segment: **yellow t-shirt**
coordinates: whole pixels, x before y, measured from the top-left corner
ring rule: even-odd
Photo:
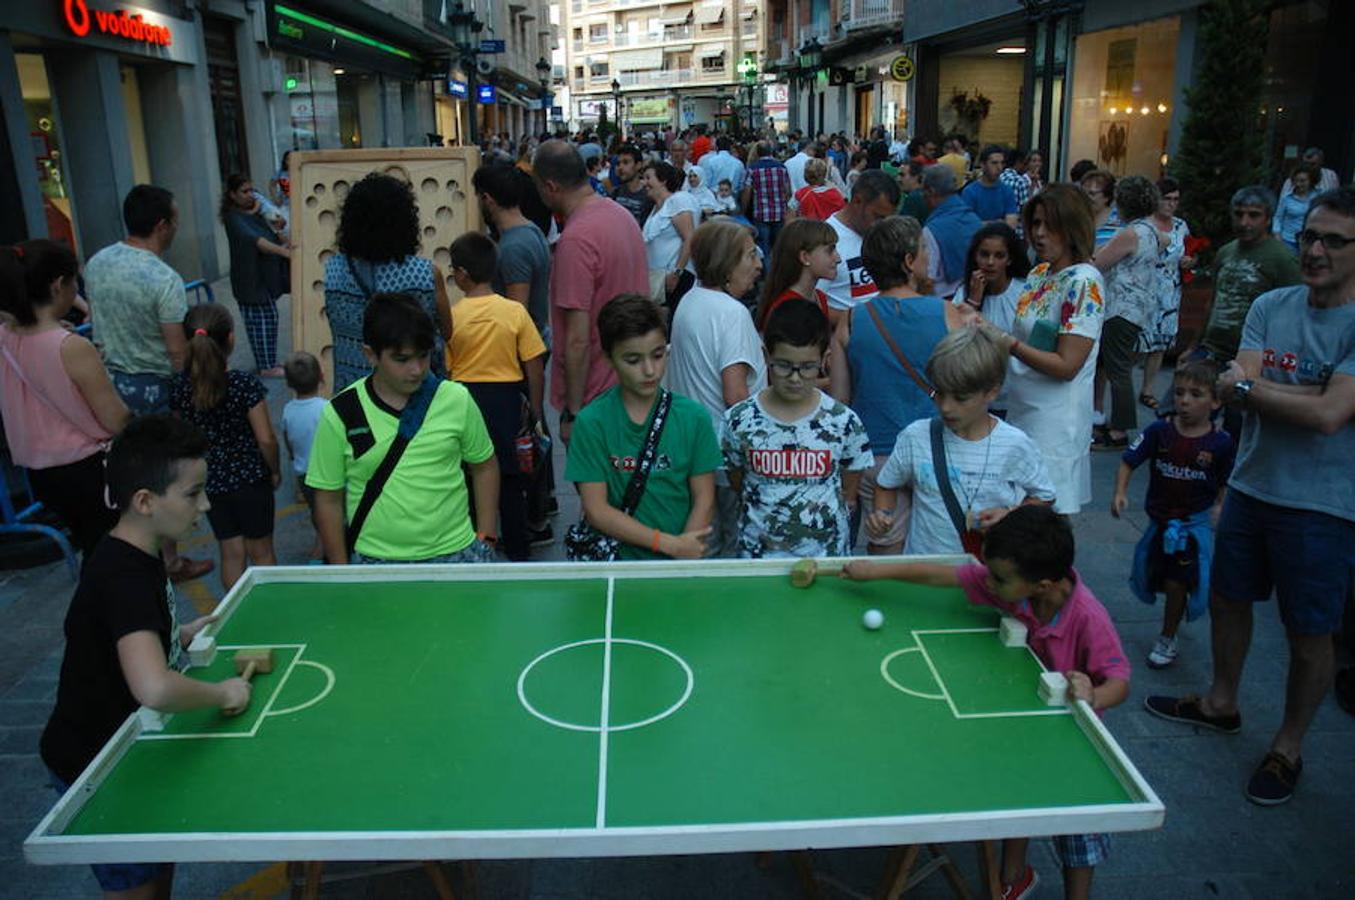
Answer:
[[[497,294],[464,298],[452,307],[452,338],[446,348],[447,367],[450,377],[460,382],[491,383],[512,383],[522,381],[525,376],[521,363],[543,355],[546,348],[525,306]]]

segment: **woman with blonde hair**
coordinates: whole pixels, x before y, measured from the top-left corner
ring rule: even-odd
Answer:
[[[812,158],[805,163],[804,174],[807,184],[796,192],[794,196],[795,207],[798,215],[804,218],[824,221],[845,206],[843,195],[834,187],[826,184],[828,173],[828,162],[819,158]]]
[[[712,425],[718,433],[727,409],[767,386],[766,365],[760,336],[741,298],[750,291],[762,267],[752,229],[727,218],[716,218],[697,227],[690,244],[698,283],[685,295],[673,315],[667,385],[673,391],[697,401],[710,413]],[[712,541],[716,556],[733,556],[737,537],[739,497],[731,490],[723,470],[716,474],[717,510]]]

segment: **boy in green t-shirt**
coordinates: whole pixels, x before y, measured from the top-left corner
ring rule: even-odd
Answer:
[[[723,462],[708,412],[685,396],[674,394],[645,488],[633,517],[620,510],[659,399],[668,356],[667,337],[658,307],[648,298],[634,294],[620,294],[603,307],[596,322],[603,351],[619,382],[581,409],[573,428],[565,476],[578,485],[585,518],[594,529],[621,542],[621,559],[679,558],[696,560],[704,555],[715,503],[714,473]]]
[[[482,562],[491,560],[496,537],[499,473],[493,445],[480,412],[465,386],[430,375],[429,355],[434,343],[433,321],[415,300],[404,294],[375,294],[366,307],[363,326],[364,352],[374,371],[336,396],[324,409],[311,448],[306,484],[316,490],[315,511],[326,560],[331,564],[395,562]],[[390,451],[399,433],[412,436],[373,503],[363,504],[368,486]],[[475,526],[471,523],[463,465],[467,466],[477,501]],[[353,524],[364,507],[367,513],[355,530]],[[350,554],[348,531],[357,531]],[[416,413],[426,410],[420,423]]]

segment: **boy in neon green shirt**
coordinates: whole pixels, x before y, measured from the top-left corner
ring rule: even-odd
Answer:
[[[499,472],[492,443],[477,406],[463,385],[429,376],[429,353],[433,346],[433,322],[415,300],[403,294],[377,294],[368,302],[363,325],[364,351],[374,371],[335,397],[323,411],[311,449],[306,484],[316,490],[316,515],[326,560],[331,564],[397,562],[490,562],[497,532]],[[402,430],[413,435],[373,502],[364,503],[364,494]],[[474,527],[471,522],[462,463],[467,465],[478,502]],[[427,409],[419,422],[416,410]]]

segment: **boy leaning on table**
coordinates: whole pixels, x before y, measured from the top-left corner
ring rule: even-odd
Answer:
[[[855,560],[845,566],[841,577],[851,580],[894,579],[933,586],[961,588],[971,603],[992,606],[1026,625],[1029,647],[1049,670],[1065,673],[1072,695],[1089,703],[1098,715],[1128,698],[1130,667],[1109,614],[1073,569],[1074,539],[1067,519],[1045,506],[1020,506],[988,529],[983,546],[986,565],[972,564],[956,567],[931,563],[882,563]],[[1063,866],[1065,893],[1070,900],[1089,898],[1094,867],[1108,857],[1109,837],[1103,834],[1055,836],[1054,842]],[[1026,862],[1027,838],[1004,840],[1002,866],[1004,897],[1008,900],[1030,896],[1038,883],[1038,875]]]
[[[186,538],[209,507],[205,492],[207,441],[194,426],[167,415],[149,415],[134,420],[113,443],[105,464],[108,491],[120,512],[119,521],[88,556],[64,623],[66,641],[55,706],[40,740],[40,755],[50,771],[52,786],[63,794],[140,704],[167,713],[219,706],[226,715],[241,712],[250,702],[250,685],[238,677],[215,683],[190,679],[178,672],[181,655],[196,633],[215,619],[208,615],[181,627],[177,623],[172,592],[160,552],[161,544]],[[92,871],[106,895],[133,898],[169,897],[174,868],[167,863],[95,864]]]

